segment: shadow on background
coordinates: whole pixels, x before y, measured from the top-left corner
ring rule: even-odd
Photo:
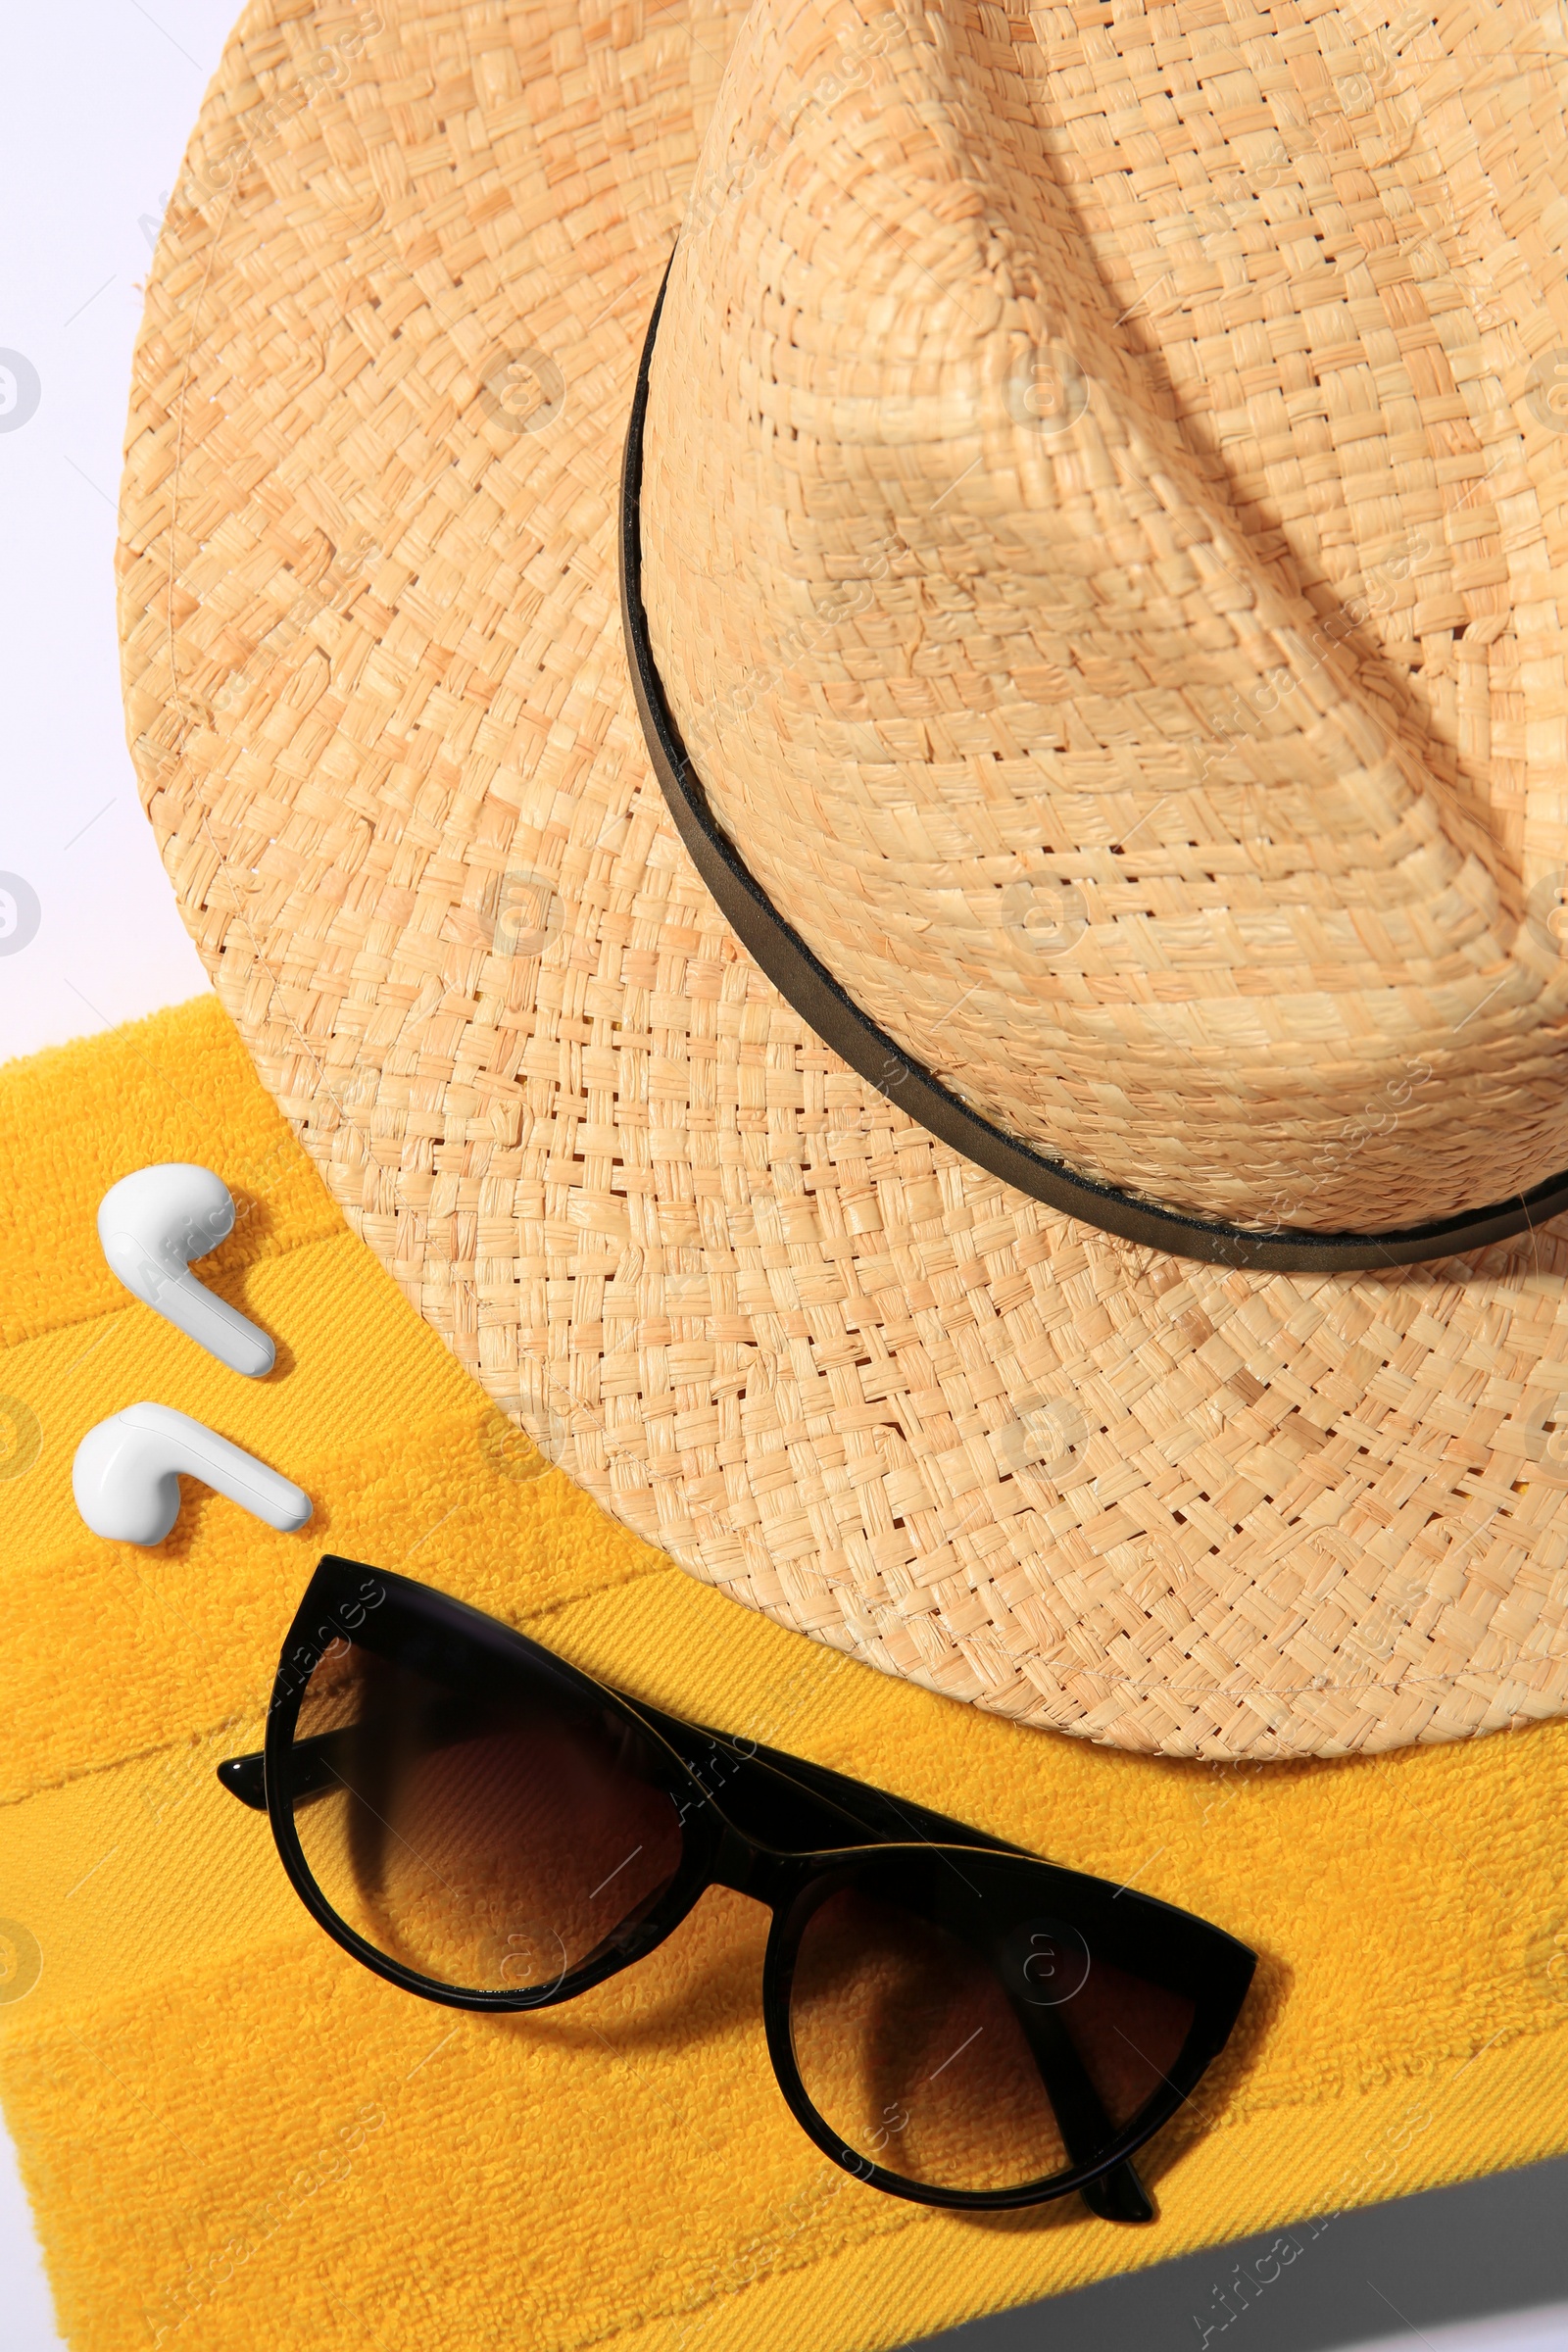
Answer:
[[[1404,2334],[1415,2348],[1422,2328],[1568,2301],[1568,2158],[1256,2235],[921,2339],[925,2352],[1315,2352]],[[1269,2252],[1283,2237],[1300,2250],[1287,2266]]]

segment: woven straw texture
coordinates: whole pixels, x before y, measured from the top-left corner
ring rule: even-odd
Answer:
[[[823,1049],[743,955],[685,858],[645,760],[620,648],[614,566],[615,471],[642,332],[693,181],[737,20],[683,7],[583,18],[572,0],[520,0],[482,12],[398,5],[362,38],[269,5],[243,19],[209,96],[159,247],[136,364],[123,504],[122,624],[129,731],[147,807],[190,929],[262,1074],[350,1220],[463,1363],[612,1512],[734,1597],[882,1668],[1024,1721],[1166,1754],[1289,1756],[1454,1739],[1568,1710],[1568,1241],[1545,1231],[1478,1258],[1361,1279],[1232,1275],[1129,1249],[1022,1200],[923,1134]],[[1335,1187],[1441,1092],[1419,1059],[1337,1150]],[[1281,15],[1291,56],[1316,59],[1323,31]],[[1469,495],[1480,471],[1459,441],[1450,478]],[[1328,459],[1299,466],[1335,512]],[[733,564],[716,516],[713,570]]]
[[[1194,2340],[1235,2309],[1234,2237],[1256,2230],[1288,2233],[1248,2293],[1340,2254],[1336,2211],[1568,2150],[1567,1723],[1442,1750],[1264,1768],[1112,1755],[943,1703],[732,1608],[605,1517],[504,1423],[349,1232],[257,1081],[233,1028],[211,997],[0,1071],[0,1149],[18,1180],[0,1196],[0,1457],[6,1635],[0,1670],[0,2086],[71,2352],[877,2352],[987,2312],[1210,2245]],[[325,1545],[452,1592],[647,1701],[816,1760],[1224,1925],[1262,1955],[1237,2033],[1180,2117],[1139,2160],[1161,2207],[1152,2229],[1107,2228],[1076,2200],[988,2222],[910,2206],[850,2180],[809,2144],[777,2093],[758,1997],[767,1918],[755,1902],[714,1888],[656,1955],[564,2008],[519,2017],[456,2013],[411,1998],[360,1967],[318,1931],[285,1881],[267,1825],[218,1787],[216,1762],[259,1744],[279,1643]],[[193,1484],[172,1538],[151,1552],[90,1537],[72,1505],[72,1454],[97,1418],[143,1395],[175,1402],[300,1480],[317,1505],[312,1526],[281,1536]],[[101,1190],[147,1160],[197,1157],[221,1173],[243,1213],[203,1278],[275,1336],[279,1368],[265,1382],[235,1378],[119,1286],[93,1230]]]
[[[1568,835],[1568,709],[1561,602],[1568,552],[1568,426],[1534,368],[1554,354],[1568,390],[1568,41],[1526,0],[1418,13],[1285,5],[996,11],[957,5],[868,16],[798,0],[753,11],[711,127],[660,334],[649,421],[648,584],[655,648],[716,812],[768,893],[864,1010],[994,1121],[1101,1181],[1223,1219],[1379,1232],[1500,1200],[1568,1167],[1568,963],[1552,926]],[[1434,1079],[1323,1176],[1347,1120],[1421,1067]]]

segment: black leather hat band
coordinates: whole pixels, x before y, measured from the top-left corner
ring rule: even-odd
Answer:
[[[1264,1271],[1330,1273],[1417,1262],[1484,1248],[1568,1210],[1568,1173],[1487,1208],[1385,1234],[1264,1232],[1199,1219],[1089,1180],[999,1128],[959,1100],[861,1011],[766,896],[715,819],[669,708],[652,653],[643,595],[640,504],[649,370],[665,290],[662,284],[642,352],[624,453],[620,512],[620,593],[632,686],[653,764],[679,834],[706,884],[753,958],[818,1037],[898,1109],[956,1151],[1022,1194],[1128,1241],[1187,1258]]]

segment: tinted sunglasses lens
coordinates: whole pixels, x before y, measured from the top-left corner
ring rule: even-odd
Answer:
[[[1193,2019],[1192,2002],[1098,1958],[1077,1926],[1051,1916],[1022,1917],[1013,1901],[1004,1936],[991,1926],[1005,1890],[975,1904],[940,1882],[947,1865],[937,1856],[868,1865],[817,1905],[800,1938],[791,1996],[790,2024],[797,2066],[807,2096],[848,2149],[913,2182],[958,2191],[999,2193],[1063,2174],[1114,2145],[1177,2058]]]
[[[659,1751],[627,1720],[544,1673],[521,1668],[517,1682],[435,1680],[356,1644],[338,1642],[318,1665],[306,1690],[294,1736],[294,1826],[311,1875],[337,1918],[386,1957],[452,1988],[548,1996],[568,1974],[627,1941],[677,1873],[683,1845],[674,1801],[661,1781]]]

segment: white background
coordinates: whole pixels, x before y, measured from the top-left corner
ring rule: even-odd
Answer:
[[[130,356],[157,222],[238,0],[88,0],[88,4],[6,8],[0,157],[0,348],[23,352],[42,380],[38,409],[24,425],[0,433],[0,687],[5,719],[0,790],[0,870],[21,873],[38,895],[42,921],[29,946],[0,957],[0,1057],[26,1052],[190,996],[206,983],[163,877],[124,744],[116,654],[113,557]]]
[[[0,1058],[32,1051],[189,997],[207,984],[160,867],[124,746],[116,650],[113,558],[131,348],[159,217],[238,0],[87,0],[85,7],[49,1],[6,7],[0,91],[0,348],[24,353],[40,376],[40,402],[29,421],[0,435],[0,871],[22,874],[37,894],[42,917],[31,944],[0,958]],[[54,2352],[60,2340],[9,2136],[0,2129],[0,2352]]]
[[[114,619],[113,549],[130,353],[159,217],[231,17],[231,0],[91,0],[80,8],[56,4],[8,10],[0,121],[0,215],[7,231],[0,294],[0,347],[29,359],[42,387],[36,413],[0,436],[0,702],[6,724],[0,786],[0,873],[20,873],[37,894],[40,925],[24,949],[0,956],[0,1058],[30,1052],[184,999],[205,986],[140,812],[122,732]],[[60,2341],[10,2141],[0,2131],[0,2352],[52,2352]],[[1568,2306],[1552,2314],[1398,2337],[1454,2352],[1564,2352]]]

